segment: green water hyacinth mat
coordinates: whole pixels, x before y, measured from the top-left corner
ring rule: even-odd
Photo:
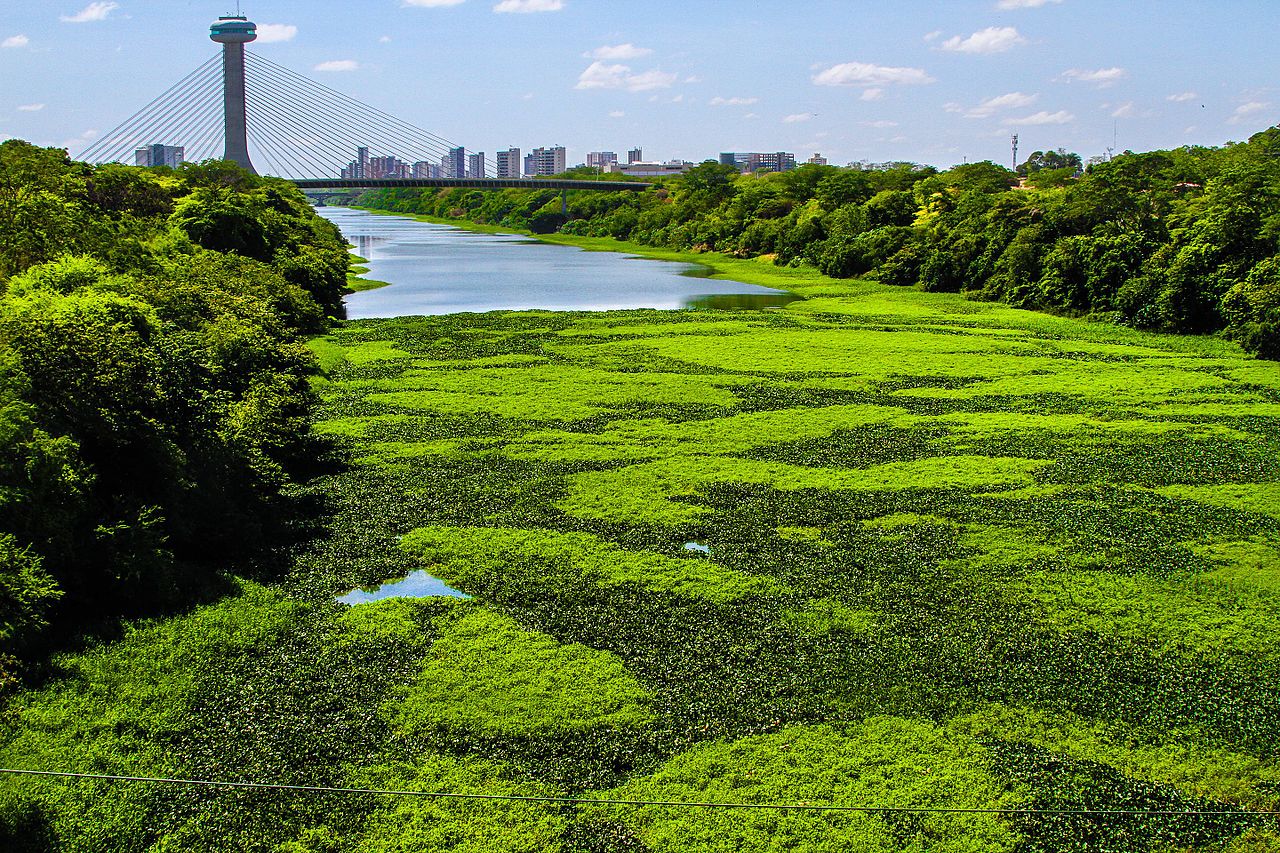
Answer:
[[[55,849],[90,850],[110,832],[121,849],[563,851],[1266,851],[1280,849],[1280,615],[1280,368],[1250,360],[1225,341],[1150,335],[1093,324],[861,284],[781,311],[572,314],[533,312],[353,322],[312,344],[322,363],[323,432],[351,461],[307,487],[327,511],[323,534],[297,549],[284,582],[241,584],[241,594],[63,659],[50,681],[9,704],[1,764],[13,767],[90,767],[102,772],[551,798],[492,802],[131,787],[8,780],[0,783],[1,819]],[[348,607],[334,597],[421,569],[473,598],[393,599]],[[810,803],[903,811],[736,811],[553,801],[559,797],[655,802]]]

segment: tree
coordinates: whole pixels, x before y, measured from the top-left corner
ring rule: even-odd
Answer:
[[[1042,170],[1053,170],[1069,168],[1074,172],[1079,172],[1083,170],[1083,163],[1080,155],[1059,148],[1055,151],[1035,151],[1017,168],[1017,174],[1021,177],[1025,177]]]

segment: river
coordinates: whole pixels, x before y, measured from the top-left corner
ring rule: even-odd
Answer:
[[[388,286],[350,295],[346,300],[349,319],[533,309],[573,311],[629,309],[756,308],[786,304],[796,298],[782,291],[736,282],[709,279],[710,269],[696,265],[652,260],[614,252],[589,252],[573,247],[543,243],[517,235],[484,234],[399,216],[374,214],[349,208],[320,207],[318,213],[336,224],[361,257],[368,259],[369,278],[392,283]]]

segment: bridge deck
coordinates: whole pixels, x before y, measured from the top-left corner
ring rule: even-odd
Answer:
[[[292,183],[304,190],[333,189],[420,188],[445,188],[504,189],[508,188],[531,189],[606,191],[643,191],[651,188],[653,184],[638,182],[541,179],[475,178],[460,179],[452,178],[424,179],[346,179],[326,178],[322,179],[291,179]]]

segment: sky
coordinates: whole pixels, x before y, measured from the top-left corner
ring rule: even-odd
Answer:
[[[892,3],[837,0],[762,4],[703,0],[244,0],[243,12],[258,24],[261,37],[251,50],[473,151],[565,145],[570,164],[584,161],[588,151],[643,148],[647,160],[714,158],[721,151],[790,151],[802,161],[818,151],[833,164],[906,160],[943,167],[987,159],[1009,165],[1012,133],[1020,135],[1020,161],[1033,151],[1062,147],[1090,158],[1112,149],[1138,151],[1240,140],[1280,120],[1280,0],[901,0]],[[14,137],[79,152],[219,51],[206,33],[213,19],[235,11],[235,0],[0,0],[0,139]]]

